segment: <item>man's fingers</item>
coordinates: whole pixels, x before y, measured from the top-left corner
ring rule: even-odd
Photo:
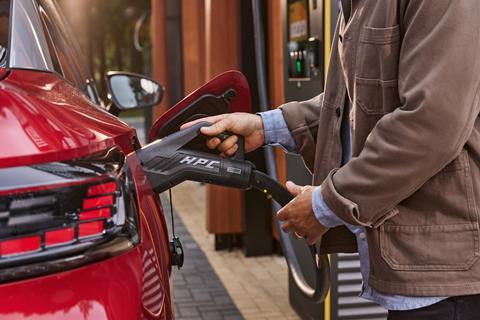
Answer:
[[[192,121],[186,123],[181,126],[180,129],[182,130],[192,126],[192,125],[196,124],[200,122],[204,122],[204,121],[212,123],[212,124],[217,122],[221,120],[226,116],[222,114],[223,115],[219,115],[202,118]]]
[[[238,149],[238,137],[234,135],[233,135],[223,141],[216,137],[207,140],[206,144],[208,148],[213,150],[216,149],[221,153],[221,155],[231,156],[235,154]]]
[[[229,130],[231,127],[231,122],[230,118],[225,117],[225,118],[208,127],[202,127],[200,130],[203,134],[211,136],[216,135],[218,135],[224,132]]]
[[[288,203],[287,206],[284,207],[279,210],[277,214],[277,218],[281,221],[285,221],[288,217]]]
[[[287,181],[286,183],[286,187],[291,194],[295,196],[301,193],[302,189],[302,187],[297,185],[294,183],[290,181]]]
[[[238,137],[235,135],[231,135],[220,144],[217,148],[220,152],[225,152],[233,147],[238,141]]]
[[[290,224],[289,222],[285,222],[284,224],[283,222],[281,229],[282,227],[282,229],[285,233],[289,233],[290,229]]]
[[[304,238],[308,245],[314,245],[316,242],[315,238],[310,237],[306,237]]]
[[[294,238],[298,239],[302,239],[306,237],[305,236],[295,231],[295,232],[292,233],[294,237]]]
[[[221,144],[221,140],[219,138],[215,137],[214,138],[208,139],[206,143],[206,144],[209,149],[215,149]]]
[[[304,238],[307,243],[307,244],[312,245],[316,244],[319,239],[319,237],[317,236],[310,235],[306,235]]]
[[[224,152],[226,156],[232,156],[237,152],[238,148],[238,144],[234,144],[236,145],[233,145],[233,147],[229,149]]]

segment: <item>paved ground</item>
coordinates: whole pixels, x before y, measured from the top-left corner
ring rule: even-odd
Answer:
[[[185,253],[185,263],[182,269],[178,270],[175,268],[173,273],[174,285],[174,296],[175,318],[180,320],[201,319],[209,319],[214,320],[219,319],[234,320],[243,318],[208,261],[205,255],[191,236],[180,218],[174,210],[175,230],[177,235],[181,240]],[[168,222],[170,226],[168,197],[162,194],[162,202],[164,207],[165,213],[168,213]]]

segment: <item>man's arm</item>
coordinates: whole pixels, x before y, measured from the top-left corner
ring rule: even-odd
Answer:
[[[262,117],[264,131],[265,143],[267,145],[282,146],[286,151],[294,153],[297,152],[297,146],[295,141],[288,128],[282,113],[280,109],[275,109],[270,111],[257,113]]]
[[[323,103],[323,93],[307,101],[299,102],[288,102],[280,107],[284,115],[288,115],[288,122],[287,124],[291,133],[295,140],[298,151],[301,155],[307,167],[312,171],[313,171],[316,146],[316,142],[318,127],[318,122],[320,117],[320,113]]]
[[[282,113],[279,109],[258,113],[262,118],[264,130],[265,144],[274,145],[280,145],[290,152],[295,152],[297,148],[295,141],[289,130]],[[330,209],[323,199],[320,187],[316,187],[312,193],[312,208],[316,218],[324,226],[330,228],[345,224],[342,220],[336,216],[334,212]]]
[[[321,191],[321,187],[319,186],[313,190],[312,195],[312,206],[315,216],[320,223],[327,228],[331,228],[343,225],[346,223],[338,217],[328,206],[322,196]]]
[[[322,185],[322,194],[326,204],[343,220],[353,225],[377,226],[398,212],[394,206],[411,195],[440,170],[459,155],[470,135],[480,110],[479,98],[480,70],[480,2],[476,0],[457,1],[451,0],[413,0],[408,3],[403,19],[404,35],[400,54],[398,87],[402,106],[381,118],[370,134],[360,155],[329,175]]]

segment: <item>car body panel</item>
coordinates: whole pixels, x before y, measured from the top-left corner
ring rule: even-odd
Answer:
[[[132,139],[135,134],[134,129],[92,103],[82,92],[54,73],[24,70],[11,70],[8,76],[0,84],[0,131],[5,147],[0,149],[0,167],[6,167],[65,160],[84,156],[110,148],[116,145],[125,153],[133,152]]]
[[[154,319],[166,317],[166,319],[173,319],[173,306],[171,282],[171,258],[169,248],[168,230],[165,221],[163,208],[161,206],[158,195],[154,194],[143,170],[141,164],[135,156],[130,156],[126,162],[134,178],[141,225],[142,243],[141,241],[143,278],[142,287],[142,298],[143,310],[142,314],[148,319]],[[161,290],[162,295],[161,300],[157,292]],[[158,285],[159,289],[154,289]]]
[[[8,72],[8,70],[6,68],[2,67],[0,67],[0,80],[1,80],[5,77],[7,76]]]
[[[0,319],[47,319],[51,320],[64,319],[136,319],[140,313],[141,304],[135,302],[141,301],[142,275],[142,261],[140,248],[136,248],[126,254],[69,271],[42,277],[20,281],[0,286],[0,295],[2,299],[0,306]]]

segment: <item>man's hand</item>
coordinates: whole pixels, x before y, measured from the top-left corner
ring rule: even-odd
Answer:
[[[205,127],[201,128],[201,132],[206,135],[213,137],[207,141],[207,146],[211,149],[216,149],[225,155],[232,156],[237,151],[238,147],[237,143],[238,138],[235,134],[241,135],[245,137],[245,151],[248,152],[252,151],[260,147],[264,144],[264,133],[263,122],[260,116],[258,115],[246,113],[232,113],[202,118],[185,124],[181,126],[181,129],[185,129],[198,122],[205,121],[212,123],[213,125],[209,127]],[[214,136],[216,136],[227,131],[234,134],[223,141]]]
[[[287,189],[296,197],[278,212],[277,217],[283,222],[282,229],[286,232],[292,232],[298,237],[303,237],[309,245],[315,244],[328,229],[319,223],[314,214],[312,207],[312,194],[314,187],[309,185],[301,187],[292,182],[288,181],[286,184]]]

